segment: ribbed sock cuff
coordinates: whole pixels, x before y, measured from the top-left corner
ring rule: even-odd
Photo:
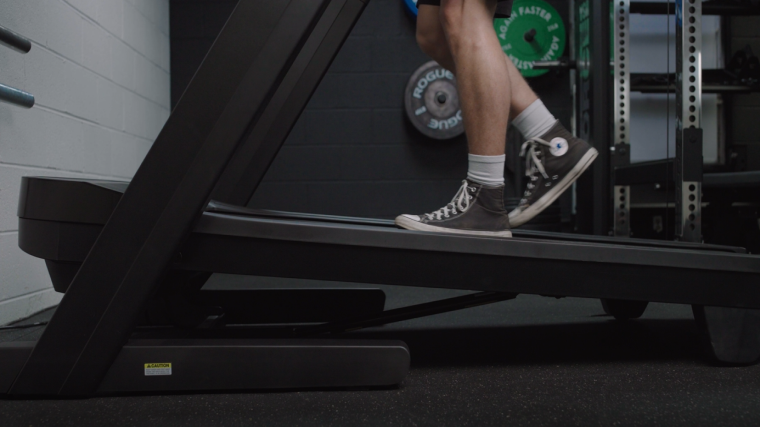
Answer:
[[[512,125],[515,126],[525,139],[529,139],[543,135],[553,127],[557,120],[549,111],[539,98],[529,106],[512,121]]]
[[[493,186],[498,186],[504,184],[504,175],[505,155],[493,156],[485,156],[470,154],[468,156],[469,163],[467,179],[482,185]]]

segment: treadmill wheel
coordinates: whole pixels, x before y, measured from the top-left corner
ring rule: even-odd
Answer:
[[[692,305],[693,314],[699,328],[703,347],[711,359],[721,364],[734,365],[747,365],[757,363],[760,358],[760,310],[753,309]]]
[[[614,316],[618,320],[623,321],[638,318],[642,316],[648,305],[648,301],[638,301],[609,299],[601,299],[603,309],[606,314]]]

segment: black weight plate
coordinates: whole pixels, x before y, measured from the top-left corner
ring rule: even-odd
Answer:
[[[464,133],[460,103],[456,83],[456,79],[452,73],[442,67],[436,61],[430,61],[419,68],[412,74],[406,87],[405,96],[405,107],[407,115],[412,123],[420,132],[429,137],[442,140],[454,138]]]

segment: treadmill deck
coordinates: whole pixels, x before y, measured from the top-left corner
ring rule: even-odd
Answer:
[[[610,298],[754,308],[760,308],[760,257],[743,253],[744,249],[721,246],[515,230],[515,237],[508,239],[410,231],[396,228],[392,221],[258,210],[211,202],[177,256],[172,268],[185,270],[351,282],[600,298]],[[24,177],[20,219],[20,246],[30,254],[51,261],[81,264],[107,219],[108,206],[118,204],[118,195],[129,183]],[[47,204],[33,202],[47,199]]]

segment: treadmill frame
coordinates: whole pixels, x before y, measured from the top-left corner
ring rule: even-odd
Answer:
[[[183,342],[172,340],[145,342],[129,341],[141,310],[171,268],[341,280],[492,291],[479,296],[488,301],[508,298],[530,286],[531,293],[566,296],[570,282],[577,296],[625,298],[760,308],[760,296],[756,283],[760,273],[759,259],[725,250],[704,252],[710,248],[644,249],[634,244],[584,243],[553,240],[518,239],[507,240],[418,233],[363,225],[250,217],[225,213],[204,213],[212,197],[228,203],[242,204],[250,198],[326,70],[366,5],[365,0],[259,0],[240,2],[84,260],[46,330],[34,347],[18,345],[0,349],[0,361],[21,371],[7,388],[9,395],[77,396],[105,392],[148,390],[186,390],[207,385],[222,389],[225,381],[204,382],[205,368],[212,360],[230,357],[241,345],[247,355],[265,354],[272,345],[281,352],[265,359],[280,367],[267,381],[252,380],[241,387],[306,387],[399,384],[409,366],[408,348],[401,342],[304,341],[238,342],[226,346],[222,341]],[[118,362],[129,352],[136,354],[130,363],[167,362],[153,359],[171,351],[199,371],[188,385],[180,379],[166,379],[166,387],[144,387],[148,380],[131,370],[127,377]],[[306,364],[317,347],[328,352],[328,359],[348,361],[328,366],[323,375],[308,375],[309,369],[295,382],[287,370]],[[254,374],[257,367],[223,370],[222,378]],[[485,274],[466,278],[454,267],[461,263]],[[295,271],[286,259],[296,254],[309,261]],[[595,184],[608,174],[607,162],[599,162],[602,173],[594,175]],[[562,281],[545,266],[547,262],[566,273]],[[660,290],[651,280],[653,275],[672,283]],[[123,379],[118,387],[106,386],[113,375]],[[0,368],[0,386],[13,375]],[[140,377],[136,387],[126,385],[131,374]],[[358,324],[333,324],[338,331]],[[434,269],[415,268],[433,262]],[[357,319],[360,327],[373,319]],[[596,120],[594,129],[607,126]],[[246,225],[242,231],[230,224]],[[720,288],[714,282],[729,281]]]
[[[284,108],[297,112],[288,118],[295,121],[367,4],[361,0],[258,0],[239,2],[109,219],[45,330],[9,390],[11,395],[91,395],[96,391],[129,338],[141,310],[176,257],[178,249],[202,214],[214,190],[223,194],[229,188],[219,182],[226,169],[229,177],[236,169],[232,159],[245,142],[252,155],[259,156],[262,149],[279,148],[293,124],[279,119]],[[274,158],[276,150],[267,157]]]

